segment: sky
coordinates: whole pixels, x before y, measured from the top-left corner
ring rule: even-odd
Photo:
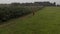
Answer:
[[[60,0],[0,0],[0,3],[8,3],[17,2],[21,3],[32,2],[41,1],[39,2],[44,1],[56,2],[58,4],[60,4]]]

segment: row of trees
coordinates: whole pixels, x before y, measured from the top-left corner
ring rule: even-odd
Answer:
[[[10,19],[19,17],[32,13],[32,9],[36,11],[40,9],[42,9],[42,7],[38,6],[2,6],[4,7],[0,7],[0,22],[6,21]]]
[[[28,3],[11,3],[11,5],[15,5],[16,7],[16,5],[27,6],[56,6],[56,2],[52,3],[48,1],[43,1],[45,2],[40,2]]]

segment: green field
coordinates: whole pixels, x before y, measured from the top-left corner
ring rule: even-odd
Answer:
[[[37,12],[36,13],[33,17],[33,15],[30,15],[23,17],[15,19],[13,19],[7,22],[8,23],[10,24],[6,24],[0,25],[0,34],[60,34],[60,7],[45,7],[45,8]]]

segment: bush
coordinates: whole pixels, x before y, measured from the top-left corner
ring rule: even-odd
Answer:
[[[32,13],[32,10],[36,11],[40,9],[41,9],[41,7],[31,6],[7,6],[9,7],[5,6],[7,7],[3,6],[5,7],[0,7],[0,21],[3,21],[1,22],[6,21],[10,19],[19,17]]]

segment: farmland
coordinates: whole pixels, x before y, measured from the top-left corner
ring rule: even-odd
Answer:
[[[12,19],[4,23],[9,23],[7,24],[0,25],[0,34],[60,34],[60,7],[46,7],[44,8],[43,9],[38,11],[39,12],[36,12],[34,16],[32,14],[22,17],[14,19]]]

